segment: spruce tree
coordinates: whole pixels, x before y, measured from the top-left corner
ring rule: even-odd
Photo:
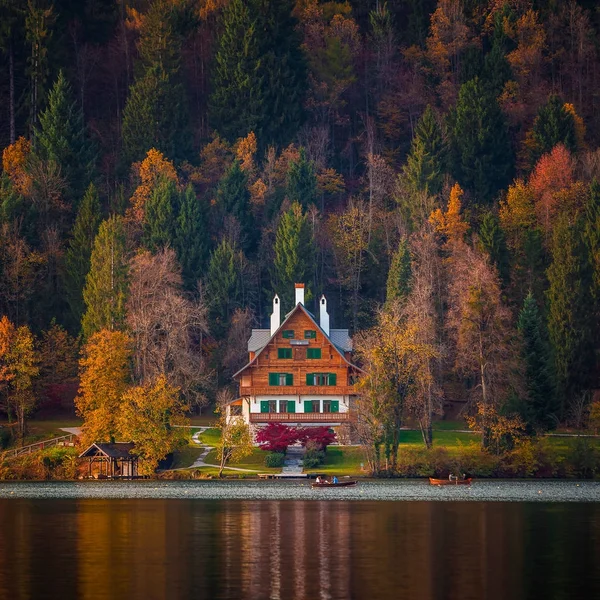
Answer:
[[[210,101],[210,115],[212,124],[221,135],[232,142],[252,131],[256,134],[260,148],[264,149],[271,144],[283,146],[289,142],[301,124],[303,113],[302,105],[306,84],[306,69],[296,19],[292,16],[293,4],[292,0],[232,0],[224,10],[221,34],[218,41],[212,83],[213,92]]]
[[[513,156],[506,123],[496,99],[485,88],[477,78],[461,86],[456,107],[451,116],[453,174],[460,183],[475,193],[478,202],[489,203],[497,192],[509,182],[513,169]]]
[[[84,309],[83,290],[90,267],[91,254],[101,221],[101,206],[96,187],[91,183],[88,188],[80,204],[71,235],[65,257],[65,287],[66,297],[75,323],[79,326]]]
[[[39,128],[36,129],[34,137],[34,150],[41,159],[55,162],[60,167],[60,173],[67,185],[67,195],[72,202],[83,194],[93,175],[95,155],[93,145],[86,134],[82,111],[73,98],[71,88],[61,70],[49,95],[47,108],[39,115]]]
[[[175,223],[178,210],[179,194],[175,182],[164,177],[153,190],[145,206],[144,213],[144,223],[143,240],[144,244],[150,251],[154,252],[158,249],[173,245],[175,237]]]
[[[590,321],[591,328],[593,333],[592,338],[595,342],[596,351],[600,346],[600,185],[595,178],[590,187],[585,209],[584,222],[584,240],[588,255],[590,296],[593,310]]]
[[[189,184],[181,196],[179,213],[176,224],[174,245],[182,271],[184,281],[188,289],[194,289],[205,270],[209,249],[209,238],[206,214],[203,210],[192,186]]]
[[[142,161],[150,148],[156,148],[171,160],[183,160],[189,153],[191,144],[184,90],[170,74],[157,65],[147,69],[143,75],[131,86],[123,115],[122,132],[126,165],[136,161]]]
[[[552,94],[546,104],[540,108],[534,122],[530,135],[530,157],[532,167],[542,155],[550,152],[557,144],[561,143],[571,152],[577,152],[577,142],[575,121],[572,113],[566,110],[562,100],[558,95]]]
[[[235,160],[220,182],[217,192],[217,204],[223,216],[230,215],[235,217],[239,223],[241,236],[240,245],[244,251],[251,252],[255,247],[257,237],[257,233],[254,226],[250,203],[251,196],[248,187],[248,176],[241,168],[239,161]]]
[[[282,215],[276,234],[273,265],[271,273],[271,285],[272,291],[280,296],[283,310],[291,309],[294,305],[294,284],[302,282],[306,285],[305,302],[311,300],[313,284],[312,277],[314,262],[314,242],[308,218],[303,212],[301,206],[298,202],[294,202],[288,211]]]
[[[499,225],[498,220],[494,214],[488,211],[483,216],[479,232],[479,237],[482,248],[489,256],[491,261],[496,267],[504,285],[508,284],[509,274],[509,258],[505,234]]]
[[[580,218],[573,224],[565,213],[557,219],[553,232],[552,245],[552,262],[547,271],[547,275],[549,287],[546,293],[548,305],[548,328],[553,350],[554,364],[561,417],[566,416],[569,403],[589,382],[590,371],[593,364],[593,343],[591,339],[590,319],[592,315],[591,298],[589,292],[589,265],[582,235],[582,223]]]
[[[90,262],[90,270],[87,276],[83,294],[86,309],[82,321],[82,332],[87,339],[94,333],[102,329],[119,330],[123,328],[125,323],[126,311],[125,305],[128,291],[128,261],[125,230],[122,218],[118,216],[112,216],[102,223],[95,239]]]
[[[410,292],[412,272],[410,249],[407,238],[403,236],[400,240],[398,248],[394,254],[392,260],[388,274],[387,282],[386,301],[389,303],[406,298]]]
[[[287,182],[286,191],[288,199],[292,202],[299,202],[305,210],[312,204],[316,204],[318,192],[317,191],[317,180],[314,163],[308,160],[304,148],[301,147],[298,160],[291,161],[287,174]]]
[[[532,293],[529,293],[524,302],[518,321],[518,328],[521,333],[523,341],[522,357],[525,369],[525,374],[528,398],[526,416],[533,429],[547,430],[556,425],[557,408],[556,397],[549,347],[547,343],[543,324],[537,303]]]
[[[407,163],[404,167],[404,175],[409,184],[414,191],[423,191],[429,194],[437,194],[441,191],[447,156],[447,147],[444,137],[444,132],[435,116],[433,109],[428,105],[416,126],[410,152],[407,158]]]
[[[211,255],[206,281],[206,288],[207,302],[209,309],[209,321],[211,325],[211,330],[217,339],[221,339],[228,330],[231,317],[236,308],[240,307],[242,285],[240,267],[239,269],[240,259],[237,249],[224,238]]]

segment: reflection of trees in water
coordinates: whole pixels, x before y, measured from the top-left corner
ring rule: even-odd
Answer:
[[[37,501],[17,500],[0,504],[0,598],[37,598],[135,600],[206,598],[312,600],[351,598],[438,599],[556,597],[600,597],[600,576],[595,569],[600,562],[600,506],[596,504],[553,504],[438,502],[238,501],[130,500]]]

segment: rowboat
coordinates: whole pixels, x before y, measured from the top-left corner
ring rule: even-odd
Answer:
[[[451,480],[447,479],[436,479],[430,477],[429,480],[431,485],[435,485],[439,486],[446,485],[470,485],[472,481],[472,478],[460,479],[455,479]]]
[[[336,483],[329,483],[325,482],[321,483],[312,483],[312,488],[325,488],[346,487],[355,486],[358,482],[354,480],[349,481],[345,481]]]

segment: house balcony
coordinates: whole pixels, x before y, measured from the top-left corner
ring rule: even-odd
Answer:
[[[348,412],[344,413],[273,413],[250,413],[250,423],[268,423],[272,422],[289,423],[306,423],[310,422],[327,423],[349,423],[352,419],[352,413]]]
[[[241,396],[321,396],[325,397],[335,395],[352,395],[357,394],[356,386],[266,386],[262,387],[254,386],[247,386],[249,387],[240,386],[239,391]]]

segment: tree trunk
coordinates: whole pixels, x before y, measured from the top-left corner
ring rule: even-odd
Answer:
[[[10,143],[14,144],[16,140],[15,115],[15,100],[14,77],[14,55],[12,39],[11,38],[9,45],[9,109],[10,131]]]
[[[221,477],[227,461],[227,453],[225,448],[224,447],[221,454],[221,458],[219,471],[218,475],[220,479]]]

